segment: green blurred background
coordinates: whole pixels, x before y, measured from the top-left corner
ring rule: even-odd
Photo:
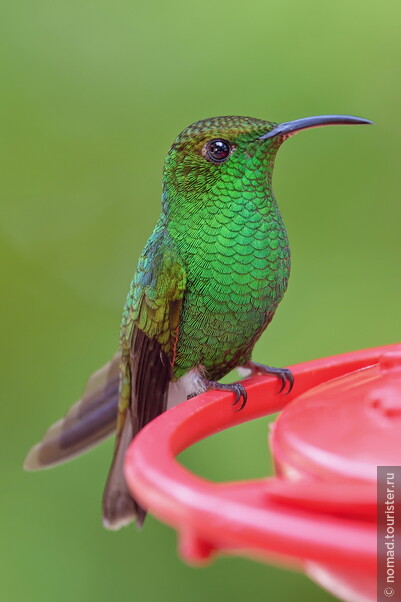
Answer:
[[[2,402],[1,407],[2,485],[0,598],[8,602],[160,601],[334,600],[304,576],[238,558],[221,558],[204,570],[189,568],[177,557],[175,533],[149,516],[141,534],[131,527],[114,534],[101,529],[100,500],[112,448],[111,440],[79,460],[54,470],[29,475],[20,468],[26,451],[79,395],[87,376],[109,358],[117,347],[120,313],[137,258],[159,214],[161,164],[171,142],[186,125],[198,119],[221,114],[242,114],[279,121],[323,113],[350,113],[373,119],[376,127],[335,127],[305,132],[285,144],[277,159],[274,186],[292,243],[293,269],[289,289],[272,325],[256,347],[255,359],[280,366],[336,353],[400,340],[400,294],[399,275],[401,206],[399,200],[400,96],[400,2],[395,0],[324,3],[310,0],[190,2],[181,0],[147,2],[90,0],[19,2],[3,4],[0,20],[1,72],[1,230]],[[183,455],[183,462],[193,470],[213,479],[259,477],[271,469],[266,450],[267,420],[260,420],[198,444]]]

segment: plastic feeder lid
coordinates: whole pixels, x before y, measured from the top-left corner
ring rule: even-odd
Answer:
[[[381,356],[378,364],[322,384],[301,395],[282,412],[275,424],[271,439],[273,453],[282,473],[293,479],[304,475],[335,482],[372,485],[376,488],[377,466],[401,465],[401,345],[399,350],[388,351]]]
[[[180,550],[186,561],[200,563],[217,551],[241,553],[270,561],[272,557],[291,564],[329,567],[342,576],[351,570],[362,581],[363,575],[376,573],[376,532],[373,464],[378,462],[399,463],[400,447],[384,441],[398,424],[398,402],[400,393],[397,383],[401,345],[393,345],[326,358],[292,366],[296,384],[289,395],[277,395],[278,381],[273,377],[256,376],[244,381],[248,394],[247,406],[238,413],[232,406],[233,394],[211,391],[173,408],[153,421],[138,434],[126,454],[125,475],[131,492],[150,512],[179,531]],[[195,442],[228,427],[284,409],[273,435],[273,448],[277,453],[277,464],[284,475],[299,477],[295,482],[283,477],[231,483],[214,483],[193,474],[177,462],[175,456]],[[374,452],[380,440],[383,445],[380,457]],[[373,396],[368,393],[369,383],[375,383]],[[380,357],[394,351],[396,356],[389,355],[378,365]],[[313,501],[317,494],[322,503],[317,508]],[[350,393],[364,390],[363,399]],[[303,486],[299,475],[308,475]],[[379,385],[379,374],[385,380]],[[356,371],[359,375],[347,376]]]

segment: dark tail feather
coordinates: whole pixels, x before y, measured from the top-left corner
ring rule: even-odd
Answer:
[[[118,352],[109,363],[91,376],[85,388],[82,398],[72,406],[64,418],[52,425],[45,434],[41,442],[35,445],[28,454],[24,463],[24,468],[31,471],[50,467],[71,459],[86,451],[115,432],[118,406],[119,372],[120,355]]]
[[[135,327],[132,340],[129,367],[131,382],[131,400],[125,417],[121,434],[117,437],[114,455],[103,497],[103,523],[105,527],[114,530],[120,528],[135,519],[138,529],[142,526],[147,512],[131,497],[124,478],[124,463],[125,453],[135,435],[149,422],[166,410],[169,386],[171,378],[171,366],[159,343]]]
[[[131,495],[126,484],[124,476],[124,465],[125,453],[133,438],[133,428],[129,410],[128,410],[123,429],[120,436],[117,441],[113,459],[104,491],[102,509],[103,507],[103,524],[105,528],[112,530],[117,530],[135,520],[137,527],[141,527],[146,516],[146,512],[136,501]]]

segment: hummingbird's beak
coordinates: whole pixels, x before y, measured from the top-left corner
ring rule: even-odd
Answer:
[[[341,115],[322,115],[298,119],[293,121],[282,123],[275,127],[270,131],[260,137],[259,140],[264,140],[279,136],[283,136],[287,137],[301,130],[328,125],[342,125],[365,124],[373,124],[373,122],[369,120],[353,116]]]

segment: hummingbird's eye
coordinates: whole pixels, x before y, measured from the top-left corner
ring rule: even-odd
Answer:
[[[203,153],[206,159],[214,163],[222,163],[227,160],[231,153],[232,148],[229,142],[223,139],[214,139],[207,142],[204,146]]]

